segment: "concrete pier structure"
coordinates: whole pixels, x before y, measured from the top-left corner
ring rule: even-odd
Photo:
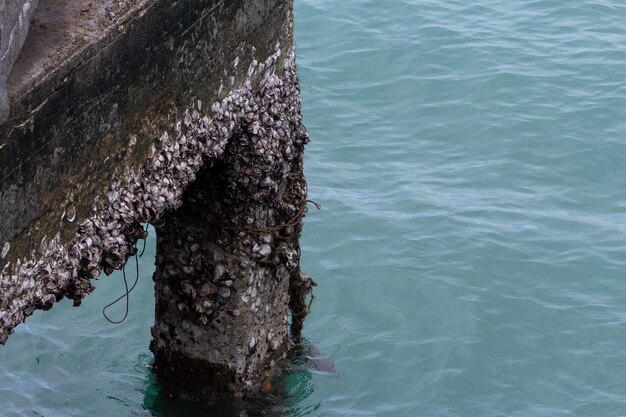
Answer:
[[[37,0],[2,0],[0,3],[0,124],[7,120],[9,112],[9,103],[6,85],[8,76],[27,36],[29,27],[30,19],[37,5]]]
[[[91,280],[120,268],[136,253],[135,243],[146,236],[141,223],[157,224],[156,317],[151,347],[159,377],[204,384],[220,391],[254,393],[275,361],[284,356],[291,343],[288,330],[288,310],[306,311],[301,299],[312,281],[300,272],[298,240],[307,199],[301,161],[308,138],[300,116],[299,88],[293,48],[293,6],[291,0],[126,0],[122,1],[42,0],[31,21],[31,30],[7,81],[10,113],[0,129],[0,342],[5,343],[13,329],[37,309],[46,309],[65,296],[77,303],[92,290]]]

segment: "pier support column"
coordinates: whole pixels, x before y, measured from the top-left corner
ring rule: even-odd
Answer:
[[[290,285],[302,282],[299,265],[300,251],[298,240],[306,202],[306,184],[302,171],[302,156],[307,137],[300,120],[298,90],[284,92],[289,83],[277,89],[268,86],[243,98],[235,97],[231,108],[219,109],[220,115],[243,114],[222,155],[217,159],[207,161],[184,193],[181,207],[166,214],[157,228],[157,250],[155,280],[156,298],[156,318],[151,349],[154,353],[157,374],[164,381],[198,385],[218,391],[251,393],[256,392],[274,363],[284,357],[291,344],[288,327]],[[237,108],[237,101],[254,110],[250,114]]]

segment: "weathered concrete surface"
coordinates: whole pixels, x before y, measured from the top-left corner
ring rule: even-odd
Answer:
[[[272,361],[282,358],[290,344],[288,329],[289,282],[301,282],[299,265],[300,253],[298,242],[301,218],[306,206],[306,186],[302,172],[302,155],[307,138],[299,113],[299,93],[294,68],[288,64],[282,82],[271,78],[263,82],[260,90],[244,89],[238,91],[218,110],[218,120],[224,125],[234,124],[236,128],[222,157],[204,166],[184,195],[182,207],[165,215],[163,226],[157,229],[156,318],[152,347],[159,373],[169,380],[176,378],[197,381],[219,381],[218,386],[230,390],[253,390],[269,370]]]
[[[293,56],[292,0],[139,0],[94,2],[75,0],[41,5],[32,20],[33,29],[8,81],[12,114],[0,133],[0,292],[0,343],[35,309],[48,309],[58,298],[69,297],[77,301],[92,290],[90,279],[122,267],[144,234],[139,225],[144,222],[166,223],[158,234],[157,285],[157,324],[154,329],[157,371],[162,375],[185,378],[189,363],[198,363],[203,370],[228,369],[223,380],[209,378],[226,390],[253,391],[274,357],[282,356],[289,345],[286,317],[289,287],[300,286],[298,235],[306,196],[301,164],[306,132],[301,122],[298,84]],[[220,329],[238,350],[244,341],[248,347],[230,355],[192,354]],[[192,249],[186,242],[198,240],[203,259],[195,264],[171,258]],[[243,309],[242,295],[256,287],[255,311]],[[215,177],[226,187],[215,201],[207,200]],[[220,264],[233,278],[213,280]],[[75,28],[68,35],[57,29],[59,20]],[[260,337],[256,351],[244,331]],[[197,299],[193,294],[212,294],[210,298]],[[191,227],[212,224],[212,230]]]
[[[9,112],[8,94],[6,88],[6,81],[14,63],[20,51],[28,33],[30,18],[37,5],[37,0],[1,0],[0,5],[0,124],[4,122],[8,116]]]

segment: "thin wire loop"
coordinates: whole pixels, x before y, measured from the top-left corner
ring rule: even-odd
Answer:
[[[108,321],[113,324],[119,324],[125,321],[128,316],[129,310],[129,296],[136,286],[138,282],[139,278],[139,264],[137,252],[135,252],[136,270],[136,278],[133,284],[129,290],[126,274],[125,265],[122,270],[125,289],[125,293],[112,302],[105,306],[102,311],[104,318]],[[107,315],[106,310],[117,303],[124,298],[126,299],[126,303],[124,316],[119,320],[113,320]]]

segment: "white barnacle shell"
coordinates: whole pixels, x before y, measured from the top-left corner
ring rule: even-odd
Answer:
[[[69,222],[73,222],[76,218],[76,208],[73,206],[71,206],[67,208],[66,213],[66,218]]]
[[[0,254],[0,258],[3,259],[6,257],[10,249],[10,242],[6,242],[3,246]]]

